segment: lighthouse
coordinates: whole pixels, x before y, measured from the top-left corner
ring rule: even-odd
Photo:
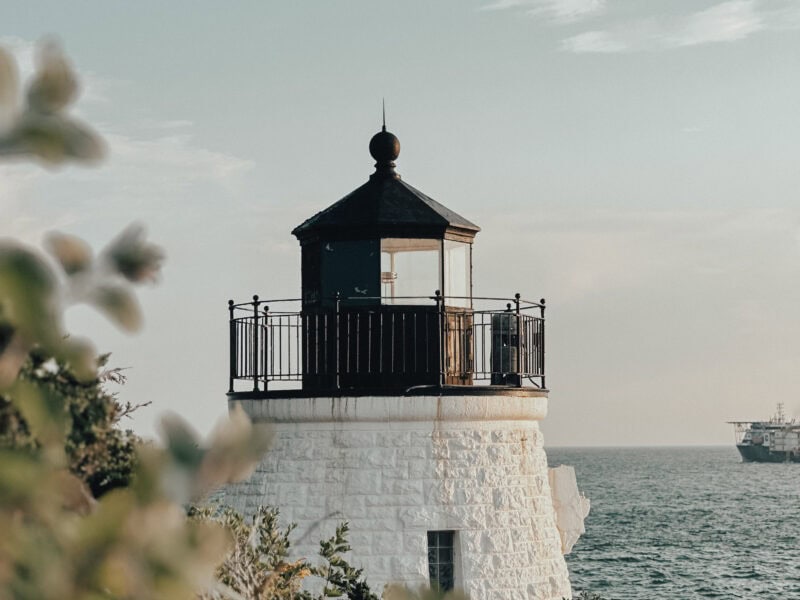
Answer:
[[[301,252],[300,298],[288,300],[256,296],[245,302],[229,301],[230,351],[229,404],[240,403],[253,421],[272,423],[276,441],[250,479],[225,490],[225,503],[248,514],[265,505],[277,507],[286,523],[296,523],[299,539],[294,548],[298,556],[316,556],[319,539],[329,537],[338,523],[350,522],[351,563],[362,568],[372,589],[378,592],[389,583],[463,590],[474,600],[558,600],[571,597],[564,547],[539,424],[548,411],[545,371],[545,300],[530,301],[514,291],[499,299],[474,294],[472,259],[478,226],[405,182],[395,170],[401,142],[384,127],[368,142],[375,169],[364,184],[294,228]]]

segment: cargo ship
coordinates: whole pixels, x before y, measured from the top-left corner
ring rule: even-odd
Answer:
[[[800,423],[796,419],[788,420],[784,414],[783,403],[779,403],[775,415],[767,421],[729,421],[734,427],[736,438],[736,446],[744,462],[800,462]]]

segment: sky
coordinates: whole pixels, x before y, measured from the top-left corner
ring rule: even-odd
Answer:
[[[89,338],[129,375],[119,399],[136,403],[153,401],[127,424],[149,437],[163,412],[177,412],[205,433],[227,409],[227,299],[299,297],[299,247],[291,228],[361,185],[373,170],[367,142],[380,126],[381,100],[386,99],[388,127],[403,145],[396,167],[404,180],[482,227],[474,247],[474,294],[548,299],[547,371],[551,413],[542,424],[547,446],[730,444],[734,435],[726,420],[767,418],[781,400],[791,416],[800,416],[800,73],[800,3],[789,0],[492,0],[230,2],[6,1],[0,4],[0,43],[18,55],[23,75],[30,72],[34,44],[47,35],[57,35],[81,76],[84,90],[75,111],[101,131],[111,151],[102,166],[49,169],[25,163],[0,165],[0,233],[37,245],[50,229],[82,236],[98,251],[130,222],[142,222],[168,255],[159,284],[139,293],[147,323],[140,335],[126,336],[85,306],[68,309],[69,331]]]

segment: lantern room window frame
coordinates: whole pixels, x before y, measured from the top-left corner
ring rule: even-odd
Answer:
[[[449,239],[392,237],[380,239],[381,262],[380,285],[381,304],[386,306],[401,305],[418,305],[427,297],[431,297],[431,302],[436,289],[441,291],[446,306],[470,309],[472,305],[472,243]],[[420,275],[414,271],[412,263],[422,261],[426,262],[423,268],[427,273]],[[451,257],[458,253],[462,254],[460,266]],[[434,252],[435,256],[414,256]],[[431,269],[436,269],[436,277],[431,277]]]

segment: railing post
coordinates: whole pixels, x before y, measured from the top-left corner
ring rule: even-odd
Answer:
[[[444,304],[442,295],[440,290],[436,290],[434,298],[437,304],[439,344],[439,386],[444,388],[445,380],[445,369],[446,361],[445,357],[446,349],[446,340],[444,326]]]
[[[258,295],[253,295],[253,326],[252,345],[253,343],[252,354],[253,382],[253,392],[259,392],[258,377],[258,322],[259,318],[258,311],[258,303],[259,299]]]
[[[262,372],[264,376],[264,391],[268,390],[269,375],[268,368],[270,353],[269,351],[270,347],[269,345],[271,341],[269,328],[270,324],[269,319],[269,306],[265,305],[263,308],[263,313],[264,333],[262,341],[263,345],[263,370]]]
[[[229,392],[234,392],[234,380],[236,373],[236,363],[237,359],[236,352],[236,327],[234,317],[234,302],[232,299],[228,301],[229,315]]]
[[[517,388],[522,386],[523,359],[522,356],[522,321],[520,311],[520,300],[521,296],[520,293],[516,293],[514,297],[515,306],[516,324],[517,350],[517,359],[516,363],[517,377]]]
[[[337,291],[334,296],[335,300],[335,317],[334,321],[335,331],[335,389],[340,391],[340,312],[340,305],[341,295],[339,291]]]
[[[501,343],[505,334],[508,351],[505,353],[501,353],[501,357],[500,364],[503,375],[503,385],[508,385],[512,370],[512,355],[511,351],[512,333],[511,323],[512,303],[506,303],[506,313],[508,313],[504,319],[504,325],[501,329]],[[508,364],[507,363],[503,369],[503,360],[506,356]]]
[[[545,371],[545,303],[545,299],[541,297],[540,302],[541,330],[540,340],[541,346],[540,345],[541,361],[541,378],[542,388],[546,390]]]

